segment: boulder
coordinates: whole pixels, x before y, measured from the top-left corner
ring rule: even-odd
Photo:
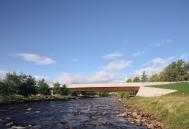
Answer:
[[[147,124],[147,128],[150,129],[154,129],[154,128],[153,124]]]
[[[27,108],[26,111],[31,111],[33,109],[31,108]]]
[[[14,122],[12,121],[10,122],[5,124],[6,127],[12,127],[14,124]]]
[[[116,115],[119,117],[127,117],[127,113],[125,112],[120,114]]]

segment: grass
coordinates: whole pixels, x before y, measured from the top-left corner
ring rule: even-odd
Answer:
[[[183,94],[181,95],[185,94],[183,95],[189,95],[189,83],[179,83],[175,84],[171,84],[161,85],[151,86],[149,87],[161,88],[168,89],[172,89],[177,90],[176,94]]]
[[[178,84],[174,84],[157,86],[151,86],[154,87],[170,89],[175,89],[179,91],[175,94],[168,95],[159,97],[152,97],[148,98],[142,97],[136,97],[129,99],[124,99],[123,101],[130,104],[134,105],[139,108],[144,110],[149,113],[154,115],[158,118],[162,120],[161,121],[163,124],[165,129],[189,129],[189,84],[187,83],[182,83]]]

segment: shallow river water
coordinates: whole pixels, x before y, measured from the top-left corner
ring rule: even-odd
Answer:
[[[23,104],[0,106],[0,128],[6,128],[10,127],[15,128],[21,127],[20,128],[24,127],[27,129],[38,129],[36,128],[45,129],[146,129],[145,127],[132,125],[127,122],[124,118],[117,117],[117,115],[124,110],[124,107],[118,103],[117,98],[110,98],[93,98],[83,99],[64,101],[55,101],[39,102]]]

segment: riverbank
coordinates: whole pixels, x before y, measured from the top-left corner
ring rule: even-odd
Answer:
[[[126,119],[129,123],[140,126],[144,126],[148,128],[149,129],[163,129],[163,126],[160,119],[159,119],[153,115],[150,114],[144,110],[135,106],[134,105],[129,103],[124,99],[120,101],[123,106],[124,104],[125,109],[122,113],[118,114],[118,116]]]
[[[151,98],[145,97],[136,97],[128,99],[124,99],[121,101],[125,104],[129,104],[135,106],[140,109],[144,110],[146,112],[155,116],[159,119],[160,119],[162,124],[163,124],[163,128],[168,129],[189,129],[189,104],[189,85],[188,83],[184,83],[182,84],[173,84],[157,86],[152,86],[154,87],[170,89],[174,89],[178,91],[177,92],[165,96],[157,97],[149,97]]]
[[[31,96],[27,97],[24,97],[20,95],[12,95],[10,96],[0,96],[0,105],[14,104],[21,103],[33,102],[48,101],[52,101],[67,100],[73,99],[77,99],[80,97],[70,96],[66,96],[58,95],[52,96],[36,95]]]

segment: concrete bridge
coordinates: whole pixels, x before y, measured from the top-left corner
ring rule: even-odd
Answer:
[[[177,83],[175,82],[145,82],[143,83],[102,83],[84,84],[74,84],[68,85],[68,87],[71,91],[76,92],[118,92],[118,91],[122,92],[126,91],[131,92],[135,94],[137,94],[137,96],[143,96],[148,97],[155,96],[159,96],[174,92],[176,91],[174,90],[170,90],[158,88],[154,88],[146,87],[144,86],[157,85],[161,85],[173,83]]]

